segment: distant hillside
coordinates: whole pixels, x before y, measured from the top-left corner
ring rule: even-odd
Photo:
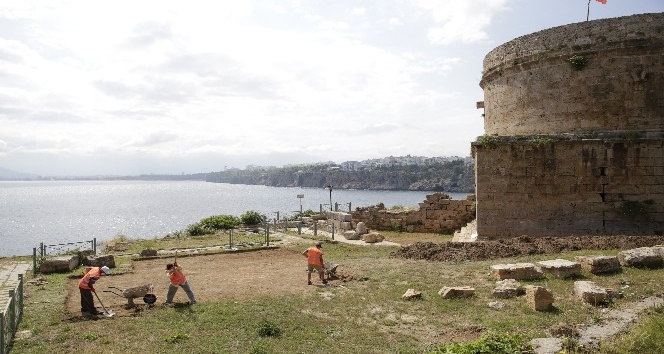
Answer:
[[[439,191],[461,193],[474,193],[474,168],[473,164],[463,160],[457,160],[423,166],[412,165],[408,166],[384,166],[356,171],[345,171],[335,164],[306,165],[302,166],[252,168],[251,170],[230,170],[207,174],[207,182],[272,186],[279,187],[305,187],[320,188],[330,185],[337,189],[399,190],[434,191]]]
[[[0,180],[33,180],[38,178],[39,176],[38,175],[18,172],[1,167],[0,168]]]

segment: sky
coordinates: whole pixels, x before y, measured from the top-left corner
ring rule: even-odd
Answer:
[[[515,38],[544,29],[586,20],[588,8],[590,20],[664,11],[664,0],[608,0],[605,5],[595,0],[353,0],[247,0],[181,1],[1,0],[0,5],[0,167],[47,176],[205,173],[249,166],[280,166],[303,163],[356,161],[391,156],[470,156],[470,143],[484,133],[482,113],[475,104],[484,99],[480,84],[483,57],[492,49]]]

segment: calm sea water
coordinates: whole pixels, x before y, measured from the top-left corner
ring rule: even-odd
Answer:
[[[329,208],[330,194],[328,189],[300,188],[286,188],[246,185],[238,185],[189,181],[32,181],[28,182],[0,182],[0,256],[21,255],[30,255],[40,242],[51,244],[85,241],[95,238],[99,242],[122,235],[132,238],[148,238],[161,237],[171,232],[184,229],[189,225],[211,215],[224,214],[239,216],[249,210],[255,210],[271,219],[275,219],[277,210],[281,217],[294,214],[301,209],[318,211],[321,204],[327,204],[322,208]],[[340,209],[347,210],[350,202],[352,208],[375,205],[382,202],[388,208],[395,205],[414,206],[423,201],[429,192],[347,190],[332,190],[332,203],[340,203]],[[464,193],[449,193],[453,199],[463,199],[468,195]]]

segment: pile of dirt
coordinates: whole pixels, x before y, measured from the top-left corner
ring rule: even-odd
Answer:
[[[536,237],[523,236],[514,238],[492,241],[462,242],[433,243],[429,242],[422,242],[403,247],[390,255],[395,258],[403,258],[420,260],[461,262],[466,261],[477,261],[528,255],[553,254],[570,251],[585,250],[630,249],[640,247],[647,247],[664,244],[664,236],[581,236],[559,237]]]

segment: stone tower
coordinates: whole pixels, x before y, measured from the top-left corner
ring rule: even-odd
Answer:
[[[484,91],[484,134],[471,144],[476,168],[477,230],[479,240],[496,239],[518,236],[633,235],[664,234],[664,12],[585,22],[561,26],[519,37],[496,48],[485,56],[481,84]]]

